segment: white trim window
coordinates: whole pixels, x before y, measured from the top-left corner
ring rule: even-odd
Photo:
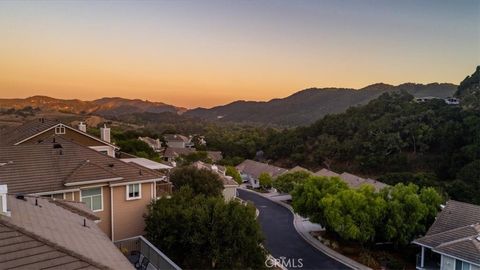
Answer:
[[[135,183],[133,184],[128,184],[126,190],[126,194],[127,200],[141,199],[141,184],[139,183]]]
[[[94,213],[95,212],[103,211],[103,191],[102,187],[94,187],[96,188],[82,189],[81,192],[81,201],[85,203],[86,203],[87,207],[91,209]]]
[[[65,126],[61,125],[57,126],[55,128],[55,134],[64,134],[66,133],[66,129]]]

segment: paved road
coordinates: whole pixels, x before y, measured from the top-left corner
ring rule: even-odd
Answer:
[[[313,247],[300,236],[295,229],[293,223],[293,214],[287,209],[259,195],[239,189],[238,190],[240,198],[247,201],[252,201],[260,212],[259,221],[266,239],[264,244],[268,251],[276,258],[284,257],[292,259],[299,265],[298,259],[302,259],[303,269],[349,269],[348,267],[336,261]],[[289,267],[287,269],[299,269],[301,268]]]

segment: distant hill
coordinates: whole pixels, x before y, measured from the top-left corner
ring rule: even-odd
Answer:
[[[461,103],[464,108],[468,109],[472,109],[480,112],[480,66],[477,66],[476,70],[472,75],[468,76],[461,82],[455,95],[457,97],[461,99]]]
[[[186,109],[159,102],[153,102],[136,99],[133,100],[115,97],[111,98],[103,98],[91,101],[84,101],[76,99],[69,100],[59,99],[43,96],[35,96],[22,99],[0,99],[0,109],[10,109],[8,108],[20,109],[29,106],[35,108],[39,108],[43,111],[55,111],[72,113],[77,114],[94,114],[106,117],[110,117],[135,113],[142,113],[146,112],[155,113],[161,113],[165,112],[180,113],[184,112]]]
[[[368,103],[371,100],[376,98],[385,92],[390,92],[404,90],[416,97],[420,97],[431,96],[443,98],[453,96],[457,88],[455,84],[441,83],[421,84],[407,83],[396,86],[380,83],[371,85],[361,89],[329,88],[314,88],[303,90],[285,98],[279,99],[273,99],[267,102],[243,101],[236,101],[226,105],[214,107],[210,109],[200,108],[187,111],[185,115],[213,121],[224,121],[250,123],[255,123],[296,126],[310,124],[327,114],[344,112],[349,107]]]

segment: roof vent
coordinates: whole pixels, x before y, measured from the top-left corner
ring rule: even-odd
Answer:
[[[26,199],[24,195],[25,194],[19,193],[17,194],[16,195],[16,199],[17,199],[21,200],[26,201]]]
[[[53,146],[54,149],[59,149],[63,148],[61,144],[59,143],[55,143]]]
[[[107,165],[111,168],[115,167],[114,166],[114,165],[115,164],[111,163]]]
[[[141,169],[139,171],[139,175],[143,175],[143,173]]]
[[[476,238],[477,241],[480,241],[480,233]]]

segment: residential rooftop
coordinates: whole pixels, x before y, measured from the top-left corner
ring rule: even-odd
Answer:
[[[7,204],[11,216],[0,214],[0,269],[42,269],[46,268],[53,269],[134,269],[130,263],[103,232],[99,229],[94,220],[90,219],[56,203],[51,199],[29,196],[19,199],[13,195],[7,195]],[[70,202],[71,207],[90,211],[78,203]]]
[[[451,200],[449,200],[438,215],[435,221],[429,229],[424,237],[414,240],[414,243],[423,246],[430,248],[435,252],[452,256],[480,266],[480,206]]]

